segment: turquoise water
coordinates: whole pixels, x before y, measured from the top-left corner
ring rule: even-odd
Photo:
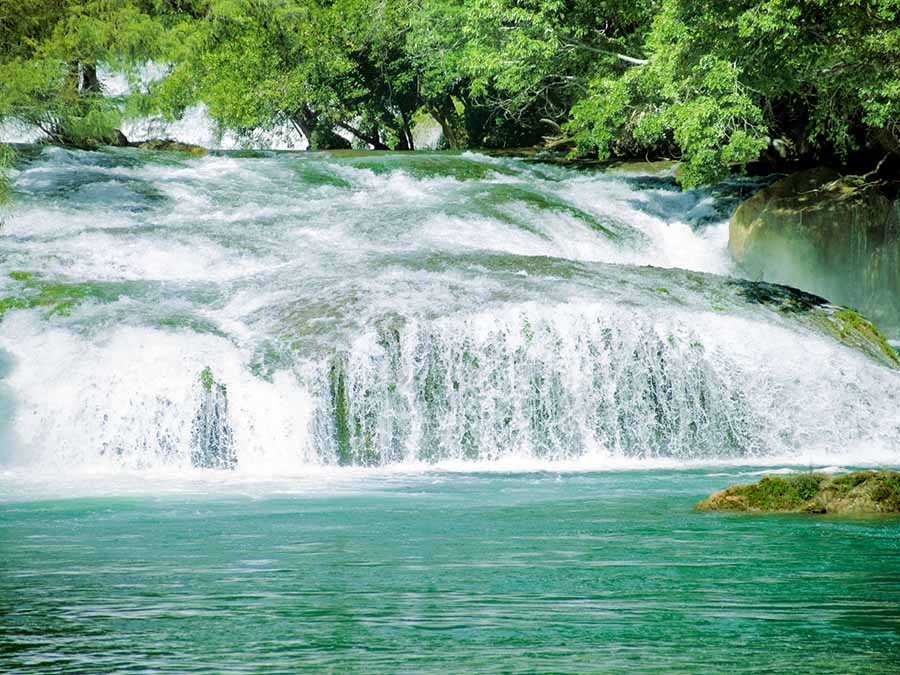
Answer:
[[[736,481],[759,478],[747,469],[699,470],[555,474],[359,473],[311,487],[246,483],[181,488],[157,494],[6,502],[0,513],[0,671],[7,673],[573,673],[900,673],[900,518],[846,519],[800,516],[762,517],[693,513],[690,507],[707,493]]]

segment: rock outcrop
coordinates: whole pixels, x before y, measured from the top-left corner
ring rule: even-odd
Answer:
[[[191,463],[195,468],[234,469],[237,465],[237,457],[228,410],[228,395],[226,386],[214,379],[211,369],[207,367],[200,374],[201,396],[200,407],[195,417],[192,430]]]
[[[834,170],[819,168],[793,174],[762,190],[739,207],[730,222],[729,249],[747,277],[791,286],[823,296],[834,302],[854,307],[877,322],[889,326],[900,326],[900,182],[839,176]]]
[[[178,152],[190,155],[196,157],[201,157],[207,155],[208,151],[204,148],[200,146],[184,143],[170,139],[152,139],[146,141],[130,144],[133,146],[145,150],[172,152]]]
[[[858,471],[834,477],[813,473],[808,473],[787,477],[765,477],[758,484],[736,485],[716,493],[697,504],[696,509],[703,511],[735,511],[758,512],[852,514],[900,513],[900,471]]]

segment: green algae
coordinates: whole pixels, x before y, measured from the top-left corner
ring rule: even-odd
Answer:
[[[76,307],[87,300],[95,300],[101,302],[113,302],[121,296],[119,285],[112,284],[51,282],[35,273],[26,271],[15,271],[8,274],[10,278],[20,284],[15,294],[0,298],[0,319],[4,318],[8,311],[44,308],[46,317],[69,316]]]
[[[330,153],[330,157],[341,160],[353,168],[369,170],[378,175],[384,175],[399,171],[417,179],[450,178],[460,181],[483,180],[497,174],[509,176],[519,175],[517,171],[510,167],[497,163],[479,161],[456,154],[442,153],[435,153],[404,155],[388,154],[358,154],[354,156],[345,151]]]
[[[346,378],[344,365],[339,359],[332,364],[329,377],[331,386],[333,419],[335,430],[335,437],[337,448],[337,457],[339,465],[349,465],[353,463],[353,456],[351,438],[351,430],[349,406],[346,384]]]
[[[469,208],[474,204],[480,213],[505,223],[522,227],[535,234],[547,238],[547,236],[532,226],[523,222],[508,211],[510,205],[519,204],[536,211],[547,211],[564,214],[582,222],[592,229],[603,234],[610,239],[620,239],[623,234],[615,229],[615,225],[603,222],[597,217],[557,197],[524,186],[512,184],[499,184],[490,186],[466,202]]]
[[[353,186],[351,182],[335,174],[328,165],[318,162],[314,163],[305,160],[295,163],[292,168],[302,181],[306,185],[314,187],[334,187],[344,189],[351,189]]]
[[[227,151],[223,154],[230,157],[244,159],[260,159],[269,157],[271,153],[268,153],[253,149],[238,149],[240,150]]]
[[[377,447],[371,431],[372,419],[369,415],[361,416],[356,414],[351,410],[346,371],[345,357],[340,356],[333,362],[329,373],[332,401],[332,416],[334,427],[334,436],[336,444],[336,458],[340,466],[376,466],[382,463],[383,458]]]
[[[530,344],[533,342],[535,335],[534,330],[530,322],[527,317],[523,317],[522,330],[522,334],[524,338],[526,343]]]
[[[858,471],[831,478],[819,473],[805,473],[787,477],[771,476],[764,477],[758,484],[735,485],[714,494],[697,504],[696,509],[702,511],[739,511],[773,513],[820,513],[839,514],[900,513],[900,472],[883,470],[879,471]]]
[[[176,330],[189,330],[195,333],[208,334],[220,337],[228,337],[223,331],[210,321],[193,316],[182,314],[172,314],[159,319],[152,323],[161,328]]]
[[[859,351],[880,362],[893,367],[900,367],[900,356],[888,342],[886,336],[870,321],[853,309],[830,305],[827,300],[819,296],[782,285],[742,280],[729,280],[725,284],[737,289],[738,296],[752,303],[764,305],[781,314],[803,317],[805,321],[844,344]]]

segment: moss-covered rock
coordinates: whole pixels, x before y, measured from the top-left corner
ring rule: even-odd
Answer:
[[[184,153],[194,157],[201,157],[208,154],[208,150],[200,146],[180,142],[170,139],[153,139],[138,143],[137,142],[136,147],[146,150]]]
[[[834,302],[859,308],[866,315],[883,324],[899,326],[900,320],[900,183],[849,176],[844,178],[831,169],[817,168],[793,174],[767,187],[742,204],[731,219],[729,231],[729,249],[748,277],[797,287],[823,296]]]
[[[832,477],[815,473],[807,473],[786,477],[771,476],[763,478],[758,484],[735,485],[716,493],[697,504],[696,509],[702,511],[727,511],[840,514],[900,513],[900,472],[883,470],[879,471],[859,471]]]
[[[69,316],[76,307],[85,301],[92,300],[99,302],[113,302],[119,298],[123,289],[120,285],[105,283],[78,283],[58,282],[29,271],[14,271],[9,273],[9,278],[18,283],[13,293],[7,296],[0,296],[0,321],[9,311],[16,310],[42,308],[48,318]]]
[[[228,409],[228,393],[226,385],[217,381],[210,367],[206,367],[201,371],[199,379],[201,387],[199,408],[195,416],[192,428],[191,451],[191,463],[195,468],[234,469],[237,465],[237,456]]]
[[[763,282],[753,282],[745,280],[729,280],[725,284],[737,290],[738,295],[747,301],[766,306],[780,314],[792,316],[795,320],[802,322],[885,365],[900,369],[900,354],[889,344],[885,335],[871,322],[854,310],[829,303],[826,299],[794,288]]]

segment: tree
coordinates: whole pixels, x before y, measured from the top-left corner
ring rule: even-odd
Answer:
[[[89,146],[115,139],[115,130],[121,119],[121,105],[103,95],[97,68],[104,65],[123,71],[131,70],[159,53],[161,31],[158,17],[166,15],[168,7],[164,2],[120,0],[23,0],[18,3],[4,3],[0,8],[0,43],[10,46],[0,53],[0,119],[13,118],[37,126],[54,142],[70,145]]]
[[[793,156],[820,161],[849,162],[854,154],[876,145],[886,152],[897,152],[900,114],[900,2],[896,0],[860,0],[852,3],[827,0],[739,0],[735,2],[710,2],[706,0],[663,0],[644,43],[645,60],[619,75],[602,74],[591,83],[590,94],[573,106],[571,127],[583,150],[596,148],[603,157],[614,150],[616,139],[624,134],[639,145],[649,146],[671,136],[683,158],[683,183],[688,186],[717,180],[735,168],[756,160],[779,139],[781,147],[792,148]]]
[[[175,118],[196,100],[207,104],[211,116],[224,128],[240,133],[290,122],[314,149],[349,147],[349,143],[335,132],[336,128],[377,149],[412,149],[410,121],[418,106],[415,87],[416,80],[403,49],[403,35],[407,21],[404,4],[366,0],[339,0],[333,4],[311,0],[285,0],[275,3],[252,0],[212,0],[201,17],[182,26],[183,36],[166,56],[171,65],[166,77],[151,88],[147,107]]]

